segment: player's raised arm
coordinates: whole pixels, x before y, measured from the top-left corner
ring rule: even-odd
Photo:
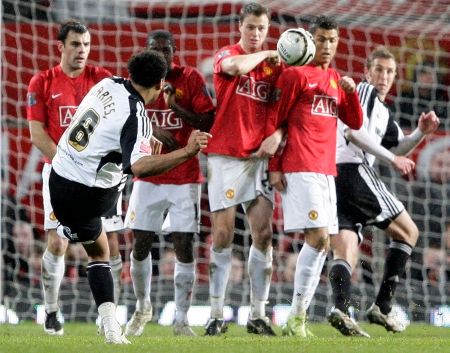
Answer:
[[[239,55],[232,56],[225,59],[221,62],[221,66],[222,72],[229,74],[227,75],[236,76],[246,74],[255,68],[259,64],[263,61],[267,60],[273,63],[279,63],[278,54],[276,50],[267,50],[254,53]]]
[[[347,125],[353,129],[358,129],[362,126],[363,120],[363,112],[359,101],[358,94],[356,90],[356,85],[352,78],[347,76],[343,76],[339,81],[339,85],[344,93],[343,97],[342,102],[339,108],[340,110],[339,118]]]

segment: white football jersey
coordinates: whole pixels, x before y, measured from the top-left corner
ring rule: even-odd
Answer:
[[[357,85],[358,93],[363,112],[363,124],[361,129],[365,129],[375,142],[388,149],[397,146],[400,140],[404,137],[403,133],[398,124],[394,121],[393,116],[386,104],[378,99],[376,87],[366,82],[362,82]],[[353,163],[360,164],[364,162],[371,166],[374,164],[376,157],[363,151],[362,149],[345,139],[344,131],[347,127],[342,121],[338,120],[337,139],[337,145],[336,158],[337,164],[344,163]]]
[[[57,147],[57,152],[52,162],[55,172],[66,179],[80,183],[90,187],[110,188],[119,185],[122,179],[123,173],[131,174],[131,165],[142,157],[151,154],[150,139],[152,135],[151,123],[146,114],[142,97],[132,86],[130,81],[119,77],[105,78],[94,86],[85,97],[79,106],[70,125],[61,137]]]

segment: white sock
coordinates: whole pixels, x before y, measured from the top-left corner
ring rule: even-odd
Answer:
[[[231,270],[232,248],[223,248],[220,252],[216,252],[212,247],[210,253],[210,271],[209,269],[210,276],[209,283],[211,307],[211,317],[220,319],[223,318],[223,310],[226,288]]]
[[[316,274],[315,281],[312,286],[313,296],[316,291],[318,285],[320,281],[321,276],[323,267],[328,254],[328,251],[320,251],[319,256],[320,258],[318,262],[317,263]]]
[[[46,312],[54,312],[59,310],[58,301],[59,290],[62,280],[64,276],[65,268],[64,256],[57,256],[52,254],[47,248],[44,252],[42,259],[42,271],[41,276],[44,295],[44,299],[45,309]]]
[[[116,314],[116,307],[114,303],[112,302],[105,302],[101,304],[100,304],[98,308],[98,312],[101,318],[101,321],[103,325],[105,333],[105,335],[110,331],[115,331],[120,332],[121,330],[120,324],[117,322],[115,312]]]
[[[195,281],[195,263],[182,263],[177,260],[175,264],[174,274],[175,296],[176,309],[175,322],[187,322],[187,313],[191,305],[192,293]]]
[[[151,303],[150,294],[151,290],[152,270],[152,263],[151,252],[144,260],[140,261],[136,260],[133,255],[132,251],[130,255],[131,262],[130,271],[133,284],[134,292],[137,299],[136,310],[141,312],[149,310]]]
[[[317,275],[318,268],[322,260],[321,252],[312,247],[305,242],[304,243],[297,259],[294,283],[294,290],[291,308],[289,316],[294,316],[305,315],[308,309],[318,283]]]
[[[272,248],[268,249],[265,254],[252,245],[249,252],[248,267],[248,271],[250,280],[251,292],[251,319],[264,318],[265,316],[265,305],[268,300],[271,280],[272,272]]]
[[[120,255],[115,256],[111,257],[109,262],[111,267],[111,273],[113,278],[114,288],[114,302],[117,307],[119,301],[121,290],[121,283],[120,278],[121,280],[122,264],[122,259]]]

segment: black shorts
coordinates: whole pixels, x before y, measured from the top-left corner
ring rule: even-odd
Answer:
[[[363,227],[367,225],[374,225],[381,229],[385,229],[391,222],[395,218],[404,210],[403,204],[393,195],[388,191],[385,185],[373,168],[366,164],[337,164],[338,174],[336,181],[337,205],[339,229],[349,229],[358,232],[359,224]]]
[[[95,187],[90,187],[64,178],[60,176],[52,169],[49,180],[50,198],[54,213],[58,220],[64,228],[63,234],[70,240],[76,242],[84,242],[95,241],[101,233],[102,227],[102,222],[101,218],[114,211],[119,195],[118,187],[109,188],[107,189]]]

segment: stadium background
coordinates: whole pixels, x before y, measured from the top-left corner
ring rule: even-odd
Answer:
[[[45,247],[42,225],[43,218],[40,171],[42,166],[39,153],[31,147],[25,113],[26,91],[28,83],[34,73],[58,64],[59,56],[56,46],[57,22],[69,17],[79,18],[88,23],[92,37],[92,46],[89,62],[106,68],[117,75],[126,75],[126,63],[131,54],[144,47],[147,32],[156,29],[168,29],[174,33],[177,45],[176,62],[197,67],[209,78],[212,68],[211,57],[218,48],[239,39],[237,14],[242,5],[240,1],[197,1],[73,0],[35,1],[3,0],[2,7],[1,45],[2,50],[1,175],[2,181],[1,204],[1,272],[0,303],[16,312],[20,319],[35,319],[37,306],[42,302],[39,284],[39,259]],[[450,160],[449,153],[450,125],[448,100],[450,79],[450,1],[362,0],[320,1],[303,0],[294,2],[288,1],[259,1],[271,9],[273,23],[269,31],[268,47],[274,49],[278,35],[286,28],[298,26],[307,27],[315,14],[335,15],[341,27],[341,39],[335,63],[338,70],[361,81],[365,57],[377,45],[384,44],[394,52],[399,62],[398,78],[389,98],[398,120],[402,119],[407,129],[414,126],[417,117],[400,112],[401,103],[413,106],[417,101],[403,94],[409,90],[417,92],[416,69],[423,66],[432,67],[435,81],[429,88],[444,95],[433,94],[429,101],[430,107],[437,104],[445,113],[440,131],[427,140],[413,156],[418,162],[417,172],[405,180],[387,167],[379,166],[387,183],[405,204],[421,230],[420,241],[397,294],[397,301],[412,320],[433,321],[440,305],[450,305],[450,291],[447,281],[450,271]],[[83,268],[87,262],[79,248],[72,245],[70,255],[66,256],[67,267],[60,297],[61,308],[66,320],[94,320],[97,316]],[[363,247],[362,263],[354,277],[355,316],[362,319],[362,312],[372,301],[380,280],[387,243],[383,235],[369,228]],[[293,258],[301,245],[301,236],[283,234],[281,210],[277,206],[274,219],[274,271],[269,308],[277,304],[289,304],[291,299]],[[172,267],[173,259],[169,238],[160,234],[159,241],[153,246],[154,270],[152,297],[157,319],[165,303],[173,299]],[[234,265],[228,293],[228,302],[234,309],[248,304],[249,286],[244,265],[250,244],[248,227],[240,213],[237,222]],[[194,294],[194,304],[208,305],[207,253],[210,228],[206,194],[203,193],[202,230],[197,239],[198,286]],[[130,314],[134,309],[134,297],[129,275],[129,256],[132,238],[126,231],[121,242],[124,269],[122,277],[124,284],[120,304],[127,305]],[[310,318],[322,321],[330,307],[330,293],[325,266],[322,279],[310,311]],[[427,158],[431,159],[442,144],[444,153],[437,176],[430,177]]]

